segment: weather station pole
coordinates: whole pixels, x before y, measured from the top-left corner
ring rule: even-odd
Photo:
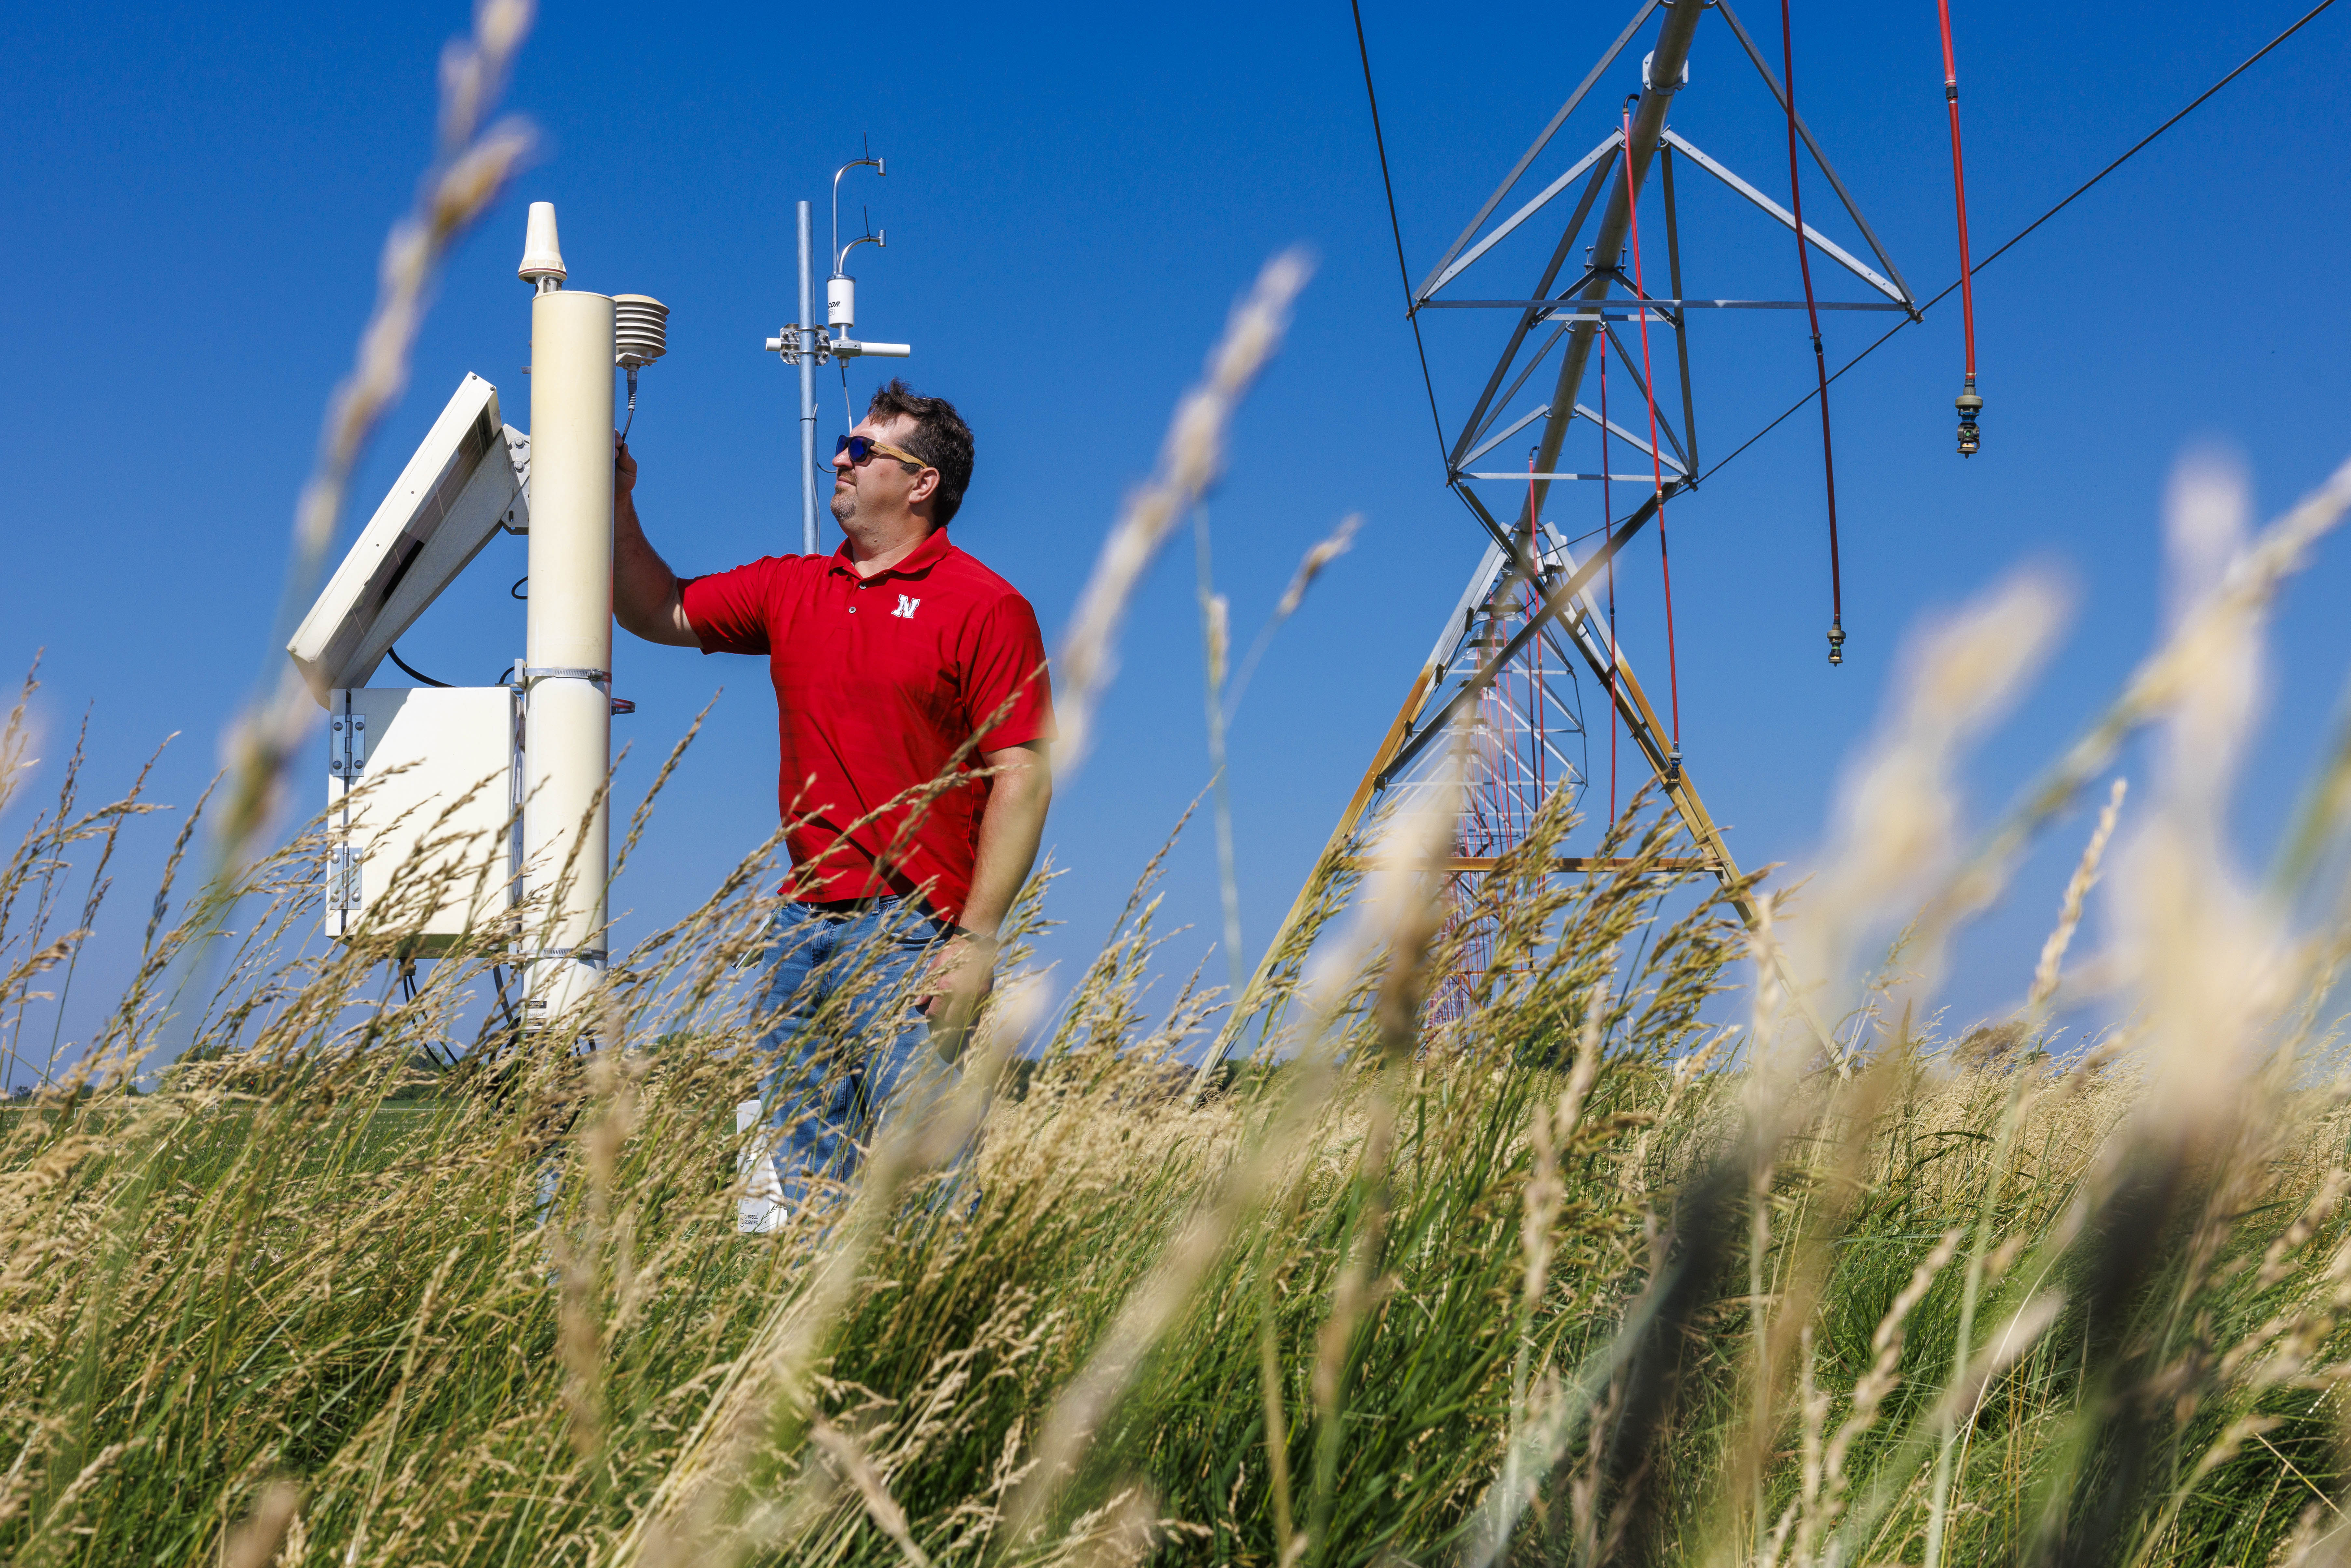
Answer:
[[[802,200],[797,204],[798,259],[798,360],[799,400],[803,554],[817,553],[817,473],[816,469],[817,414],[814,386],[815,331],[810,324],[812,309],[812,243],[810,203]]]
[[[537,1028],[553,1024],[596,992],[606,965],[611,702],[615,331],[615,300],[604,295],[565,289],[553,206],[533,204],[522,277],[533,283],[529,571],[524,689],[523,882],[529,910],[520,958],[527,967],[526,1024]]]
[[[799,371],[801,491],[802,553],[818,553],[819,470],[814,371],[819,364],[866,355],[904,358],[912,351],[907,344],[861,342],[852,337],[855,322],[855,280],[844,272],[846,251],[864,243],[882,247],[887,243],[880,230],[861,235],[843,247],[840,243],[839,200],[841,179],[852,169],[870,166],[879,177],[887,173],[883,160],[867,156],[841,165],[832,181],[832,230],[825,323],[820,327],[814,320],[811,204],[802,200],[796,204],[798,255],[798,317],[765,341],[765,348]]]

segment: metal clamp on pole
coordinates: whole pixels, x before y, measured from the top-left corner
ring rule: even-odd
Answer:
[[[611,696],[611,676],[606,671],[584,668],[524,666],[521,671],[522,680],[519,688],[527,696],[529,688],[543,679],[580,679],[602,688],[607,697],[611,716],[632,715],[637,710],[633,700]]]
[[[522,670],[523,685],[527,687],[542,680],[569,679],[584,680],[609,689],[611,678],[610,672],[600,669],[573,667],[537,667],[526,665]]]

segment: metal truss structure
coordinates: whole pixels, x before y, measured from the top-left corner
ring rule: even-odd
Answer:
[[[1692,311],[1805,310],[1807,300],[1697,298],[1685,293],[1677,183],[1696,169],[1761,214],[1792,251],[1801,243],[1859,282],[1863,298],[1816,301],[1821,310],[1919,313],[1919,304],[1728,0],[1646,0],[1409,297],[1420,323],[1508,324],[1482,391],[1445,437],[1446,483],[1489,539],[1485,554],[1336,825],[1325,855],[1345,852],[1375,800],[1400,800],[1434,783],[1450,737],[1466,729],[1466,794],[1452,859],[1430,870],[1448,876],[1457,922],[1476,922],[1475,882],[1524,837],[1534,814],[1563,790],[1573,799],[1593,780],[1590,753],[1614,735],[1587,722],[1586,691],[1639,753],[1682,821],[1692,853],[1667,864],[1738,883],[1740,873],[1677,749],[1677,719],[1663,722],[1625,654],[1604,597],[1625,545],[1656,521],[1662,539],[1666,507],[1698,486],[1703,471],[1686,329]],[[1794,146],[1799,141],[1843,207],[1870,260],[1841,246],[1666,123],[1677,94],[1687,89],[1691,50],[1709,11],[1761,78]],[[1555,137],[1654,21],[1654,37],[1638,81],[1607,133],[1497,222],[1496,215],[1534,172]],[[1581,559],[1544,508],[1554,485],[1629,486],[1641,504],[1607,524]],[[1531,287],[1500,283],[1468,298],[1520,244],[1555,224],[1556,238]],[[1481,967],[1474,928],[1462,975],[1438,977],[1429,1005],[1439,1018],[1458,1007]],[[1590,469],[1565,466],[1568,438],[1581,423],[1600,455]],[[1631,390],[1619,417],[1606,418],[1607,359]],[[1249,988],[1255,992],[1308,901],[1302,891]],[[1533,434],[1526,468],[1511,469],[1497,451],[1524,432]],[[1662,259],[1668,291],[1649,293],[1641,251],[1646,226],[1649,266]],[[1595,856],[1561,856],[1557,874],[1607,869]],[[1551,384],[1522,405],[1521,392],[1548,366]]]

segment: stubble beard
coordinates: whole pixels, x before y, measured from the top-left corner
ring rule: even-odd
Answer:
[[[856,514],[856,495],[853,488],[844,489],[837,487],[830,500],[830,510],[836,520],[845,528]]]

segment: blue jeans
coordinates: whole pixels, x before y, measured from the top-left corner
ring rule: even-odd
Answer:
[[[761,1009],[769,1024],[758,1045],[767,1067],[760,1098],[778,1186],[754,1182],[772,1209],[762,1218],[746,1202],[742,1228],[765,1230],[855,1176],[862,1153],[888,1115],[934,1101],[956,1084],[959,1070],[932,1051],[928,1022],[914,1011],[910,985],[946,937],[946,927],[914,903],[893,896],[879,899],[872,911],[831,915],[795,902],[777,915]]]

